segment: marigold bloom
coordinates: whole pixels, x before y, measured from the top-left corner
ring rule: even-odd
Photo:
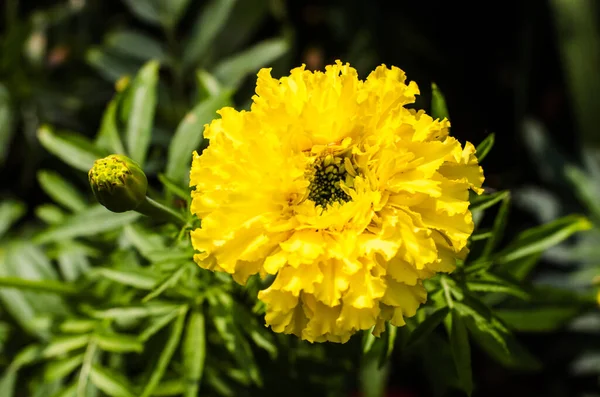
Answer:
[[[332,341],[345,343],[354,332],[375,326],[374,333],[378,336],[387,321],[401,327],[427,298],[422,281],[439,272],[452,272],[456,258],[464,258],[468,238],[474,229],[468,199],[469,188],[480,194],[483,177],[472,143],[461,144],[448,134],[449,121],[433,119],[424,112],[405,108],[420,91],[414,81],[406,84],[404,72],[396,67],[379,66],[363,81],[358,78],[356,70],[338,61],[323,72],[312,72],[300,67],[278,80],[271,77],[270,69],[260,69],[251,111],[239,111],[226,107],[217,112],[222,116],[205,127],[204,135],[211,143],[201,156],[194,152],[190,185],[195,187],[190,211],[202,219],[202,226],[191,233],[193,246],[199,252],[193,257],[202,268],[229,273],[239,283],[244,284],[251,275],[276,275],[272,285],[258,294],[267,305],[266,322],[275,332],[292,333],[311,342]]]

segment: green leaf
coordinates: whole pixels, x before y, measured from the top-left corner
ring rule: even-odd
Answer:
[[[507,223],[509,210],[511,198],[510,193],[507,193],[502,200],[502,203],[499,209],[493,224],[492,231],[492,237],[488,239],[485,245],[482,253],[479,259],[487,259],[492,253],[500,241],[502,237]]]
[[[162,396],[179,396],[184,395],[187,389],[185,384],[182,380],[178,379],[173,379],[167,380],[163,380],[157,387],[151,396],[157,397]]]
[[[493,322],[496,332],[490,334],[489,329],[481,328],[479,324],[471,320],[466,322],[468,328],[473,338],[482,349],[495,360],[506,367],[527,370],[536,370],[540,368],[540,364],[537,359],[530,354],[523,346],[521,346],[511,334],[503,330],[503,324],[498,327],[498,323]]]
[[[469,209],[473,212],[482,211],[493,206],[501,201],[506,200],[510,193],[509,191],[501,191],[488,194],[484,194],[476,196],[471,200]]]
[[[587,175],[580,169],[574,166],[569,165],[565,167],[565,175],[572,185],[577,196],[590,212],[593,217],[600,222],[600,203],[598,199],[598,192],[596,189],[596,182],[591,177]]]
[[[100,349],[107,351],[118,353],[134,352],[141,353],[143,350],[143,343],[136,337],[128,335],[114,333],[110,334],[96,334],[94,337],[97,344]]]
[[[167,177],[163,174],[158,174],[158,178],[165,188],[169,192],[181,198],[188,200],[190,199],[191,195],[189,188],[183,188],[180,186],[173,180]]]
[[[159,296],[166,290],[176,285],[179,280],[184,273],[188,268],[185,266],[180,266],[169,275],[154,285],[152,291],[142,299],[142,302],[146,302]]]
[[[113,154],[125,154],[125,150],[122,142],[117,124],[117,110],[120,96],[118,93],[109,103],[104,113],[100,127],[95,139],[95,142],[97,146]]]
[[[381,355],[379,357],[378,364],[378,368],[382,369],[389,360],[393,351],[397,334],[397,327],[393,325],[386,321],[386,331],[384,335],[384,348]]]
[[[152,260],[152,252],[165,249],[165,245],[161,236],[144,228],[140,225],[132,224],[127,224],[123,230],[123,234],[129,244],[130,243],[135,247],[143,257],[149,260]]]
[[[471,349],[465,324],[459,313],[453,311],[451,315],[451,319],[450,340],[452,352],[460,386],[463,391],[469,396],[472,394],[473,386],[471,362]]]
[[[523,332],[533,332],[537,333],[546,332],[555,332],[564,326],[572,319],[581,313],[582,309],[578,307],[560,306],[555,307],[541,307],[517,309],[498,309],[494,312],[507,326],[516,331]]]
[[[83,335],[65,335],[56,337],[46,346],[42,352],[42,356],[45,358],[50,358],[62,355],[71,351],[79,349],[87,346],[92,336],[88,334]]]
[[[139,67],[138,63],[129,59],[99,48],[89,48],[85,55],[86,62],[95,69],[107,80],[114,83],[123,77],[133,75]]]
[[[491,150],[495,142],[495,134],[491,132],[476,148],[476,155],[477,159],[480,164],[483,160]]]
[[[204,63],[203,57],[206,55],[218,33],[223,29],[233,7],[237,0],[210,0],[203,8],[192,28],[189,40],[185,45],[185,49],[183,59],[183,65],[187,68],[200,63]]]
[[[210,301],[211,305],[211,317],[216,328],[226,348],[251,380],[258,385],[262,385],[260,374],[249,344],[247,340],[245,339],[236,325],[232,311],[234,304],[230,296],[226,295],[225,293],[221,293],[218,302]]]
[[[82,318],[71,318],[62,322],[59,327],[60,332],[65,333],[86,333],[90,332],[94,330],[98,324],[97,320]]]
[[[169,29],[173,29],[179,19],[186,8],[189,0],[146,0],[142,1],[134,0],[123,0],[133,14],[145,22],[155,25],[161,25]]]
[[[159,42],[147,35],[130,30],[122,30],[115,32],[109,33],[106,39],[106,45],[112,50],[125,56],[132,57],[145,62],[151,60],[165,61],[167,58],[165,50]]]
[[[93,144],[83,136],[72,133],[61,132],[61,133],[53,131],[50,126],[41,126],[38,131],[38,139],[44,148],[71,166],[81,171],[88,172],[92,167],[96,159],[102,158],[106,155],[96,148]]]
[[[198,91],[198,98],[203,99],[211,97],[218,96],[222,91],[222,87],[218,80],[214,76],[203,69],[196,70],[196,79]]]
[[[148,290],[152,289],[156,285],[157,281],[155,277],[149,272],[144,270],[134,271],[120,270],[104,267],[93,269],[93,273],[100,276],[121,284],[131,286],[139,289]]]
[[[111,371],[98,365],[92,365],[90,373],[90,381],[103,392],[112,397],[135,397],[135,395],[130,391],[128,386],[115,374]]]
[[[62,379],[69,375],[76,369],[82,365],[84,354],[77,355],[60,360],[55,360],[49,361],[46,365],[44,372],[44,379],[49,382]]]
[[[172,327],[170,335],[163,350],[160,355],[158,360],[140,396],[141,397],[147,397],[151,396],[163,377],[165,372],[180,341],[184,327],[187,308],[184,307],[179,310],[178,316]]]
[[[482,273],[482,278],[478,279],[468,280],[467,285],[468,289],[475,292],[480,292],[501,293],[511,295],[524,300],[528,300],[530,297],[528,293],[519,285],[515,282],[504,277],[489,273]]]
[[[143,306],[115,307],[104,310],[98,310],[88,307],[86,311],[89,316],[98,319],[133,319],[151,316],[159,316],[171,312],[180,308],[180,305],[155,302],[151,302]]]
[[[371,329],[363,331],[362,346],[362,352],[364,356],[372,350],[377,339],[373,334],[373,331],[374,327],[371,328]]]
[[[3,84],[0,84],[0,166],[4,163],[6,157],[9,152],[10,144],[14,131],[13,114],[10,93]]]
[[[5,235],[8,230],[10,230],[11,226],[17,221],[26,213],[26,209],[25,205],[21,202],[13,200],[5,200],[0,203],[0,238]]]
[[[74,212],[78,212],[86,208],[87,204],[84,198],[75,187],[56,172],[48,170],[40,170],[37,175],[38,181],[43,190],[57,203]]]
[[[134,0],[122,0],[133,14],[140,19],[151,24],[157,25],[161,24],[160,8],[160,4],[162,0],[148,0],[144,1]]]
[[[260,68],[268,65],[283,55],[288,51],[289,46],[286,40],[282,38],[267,39],[259,43],[248,49],[222,61],[214,67],[214,74],[226,87],[236,90],[244,78],[251,74],[256,74]]]
[[[29,290],[43,292],[54,293],[68,295],[72,295],[80,293],[80,292],[77,288],[65,283],[54,280],[32,280],[15,277],[0,277],[0,286],[3,288],[13,288],[23,290]]]
[[[558,219],[550,223],[529,229],[521,233],[510,243],[502,251],[497,254],[495,259],[496,263],[503,264],[534,254],[541,252],[563,241],[576,232],[587,230],[593,227],[585,217],[578,215],[570,215]]]
[[[408,347],[413,345],[424,339],[426,337],[436,328],[442,323],[447,316],[449,312],[449,307],[443,307],[436,310],[432,313],[412,331],[409,338],[406,346]]]
[[[147,341],[147,340],[166,326],[177,317],[179,313],[179,309],[175,309],[170,312],[163,315],[151,318],[149,326],[140,333],[138,339],[143,342]]]
[[[535,267],[539,263],[542,253],[538,253],[526,256],[520,258],[506,263],[502,266],[505,272],[509,274],[516,280],[521,281],[525,279]]]
[[[66,215],[68,214],[56,205],[48,203],[36,207],[34,211],[37,218],[41,220],[49,225],[57,225],[65,221]]]
[[[224,92],[215,97],[210,97],[197,105],[186,115],[179,125],[170,143],[168,153],[168,158],[165,175],[170,179],[178,183],[182,182],[187,184],[185,179],[189,178],[189,172],[192,160],[192,151],[197,149],[200,145],[203,139],[203,135],[204,125],[210,123],[211,120],[217,117],[216,111],[225,106],[230,105],[230,92]]]
[[[116,229],[133,222],[141,215],[134,212],[115,213],[111,212],[99,204],[97,204],[82,212],[71,216],[63,223],[45,230],[33,238],[33,241],[39,244],[43,244],[53,242],[79,237],[86,237],[93,236],[108,231]]]
[[[189,317],[182,346],[183,352],[183,365],[185,381],[188,386],[185,392],[185,397],[194,397],[198,396],[199,387],[202,376],[206,355],[205,319],[202,311],[199,309],[193,311]]]
[[[499,321],[492,316],[490,309],[477,299],[467,299],[466,303],[460,302],[454,302],[454,309],[464,317],[470,317],[475,328],[477,328],[479,331],[488,335],[495,340],[496,344],[502,348],[507,354],[508,352],[505,339],[505,335],[508,331]]]
[[[145,162],[148,149],[150,144],[152,128],[157,99],[156,89],[158,81],[159,62],[155,61],[150,61],[143,66],[138,73],[127,93],[127,100],[130,106],[129,110],[125,135],[127,148],[129,156],[143,167]]]
[[[431,86],[432,90],[431,114],[434,119],[439,119],[441,120],[445,118],[449,120],[450,119],[449,114],[444,96],[440,89],[438,88],[437,84],[432,82]]]

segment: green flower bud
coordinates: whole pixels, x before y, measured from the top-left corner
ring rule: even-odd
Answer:
[[[114,154],[102,159],[97,159],[88,174],[90,183],[93,192],[98,201],[110,211],[119,213],[137,209],[146,199],[146,195],[148,182],[146,176],[138,164],[126,156]]]

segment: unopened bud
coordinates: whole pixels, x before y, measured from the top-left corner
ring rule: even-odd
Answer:
[[[88,174],[91,187],[97,200],[110,211],[119,213],[134,210],[146,200],[146,195],[148,182],[146,176],[138,164],[126,156],[114,154],[104,158],[96,160]]]

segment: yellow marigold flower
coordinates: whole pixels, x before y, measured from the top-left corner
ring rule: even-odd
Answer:
[[[222,116],[205,127],[204,135],[211,143],[201,156],[194,152],[190,185],[195,187],[190,211],[202,219],[202,227],[191,232],[196,261],[202,268],[229,273],[239,283],[244,284],[251,275],[277,275],[272,285],[258,294],[266,306],[266,323],[276,332],[291,333],[311,342],[332,341],[345,343],[355,332],[375,327],[374,333],[378,336],[387,321],[401,327],[427,298],[422,281],[439,272],[452,272],[456,258],[464,257],[468,238],[474,229],[468,199],[469,188],[480,194],[483,177],[472,143],[461,144],[448,134],[449,121],[435,120],[424,112],[406,108],[420,91],[414,82],[406,83],[404,72],[396,67],[379,66],[363,81],[358,78],[356,70],[338,61],[323,72],[312,72],[300,67],[278,80],[271,77],[270,69],[260,69],[251,111],[239,111],[226,107],[217,112]]]

